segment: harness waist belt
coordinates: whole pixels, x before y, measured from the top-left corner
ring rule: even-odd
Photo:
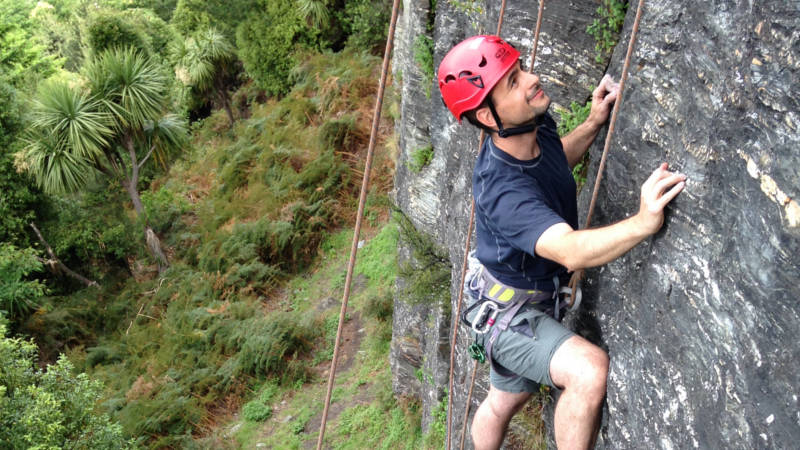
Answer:
[[[482,266],[476,278],[480,278],[483,283],[482,295],[487,298],[496,302],[502,305],[512,304],[522,300],[535,301],[540,301],[548,299],[552,297],[552,293],[539,290],[521,289],[512,287],[498,280],[484,267]]]

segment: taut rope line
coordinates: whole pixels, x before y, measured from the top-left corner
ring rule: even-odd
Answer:
[[[459,449],[463,450],[466,437],[467,425],[476,374],[478,366],[478,361],[474,360],[473,365],[469,389],[467,399],[465,403],[465,412],[462,427]],[[537,52],[539,37],[543,15],[544,4],[544,0],[539,0],[539,4],[536,25],[534,33],[534,41],[531,53],[531,63],[528,72],[532,74]],[[471,225],[474,221],[474,200],[473,199],[470,221]],[[461,283],[463,287],[465,280],[465,271],[462,271],[462,278]],[[468,246],[465,252],[465,257],[469,250]],[[483,132],[481,136],[481,141],[483,141]],[[459,298],[459,311],[461,306]],[[453,363],[451,360],[451,372]],[[470,244],[468,239],[467,244]]]
[[[446,450],[450,449],[452,434],[452,423],[453,385],[453,373],[455,354],[455,349],[458,326],[458,317],[460,317],[463,300],[463,287],[468,265],[468,256],[470,245],[470,241],[474,225],[474,199],[471,204],[470,216],[466,235],[465,250],[462,262],[461,280],[457,304],[456,314],[452,320],[451,346],[449,371],[448,398],[446,441]],[[502,0],[499,13],[496,31],[496,36],[500,34],[502,27],[506,5],[506,0]],[[485,131],[481,130],[478,146],[478,152],[480,154],[481,144],[485,138]]]
[[[584,228],[585,229],[589,228],[598,196],[600,184],[602,180],[607,157],[610,147],[611,140],[622,101],[622,97],[629,67],[644,5],[644,0],[639,0],[638,6],[629,41],[622,71],[618,95],[613,108],[608,130],[597,174]],[[583,269],[574,271],[569,283],[572,293],[569,302],[569,306],[571,307],[576,295],[577,288],[583,276]]]
[[[463,302],[463,290],[467,269],[471,237],[474,225],[474,212],[475,206],[473,198],[471,205],[470,215],[465,242],[460,285],[456,314],[453,320],[453,327],[451,341],[449,376],[446,449],[450,449],[451,442],[452,424],[453,378],[456,340],[458,329],[458,320],[460,316]],[[474,361],[468,395],[466,403],[459,449],[463,449],[466,433],[467,423],[478,362]],[[544,0],[539,0],[539,6],[529,73],[533,70],[543,12]],[[496,33],[499,37],[501,32],[506,4],[506,0],[502,0],[498,21]],[[481,146],[485,138],[485,132],[481,130],[477,151],[480,153]]]
[[[366,200],[373,155],[377,139],[377,135],[389,66],[398,14],[400,0],[394,0],[382,67],[379,85],[373,117],[370,139],[365,163],[353,240],[347,270],[343,296],[337,330],[333,355],[331,363],[326,395],[316,450],[321,450],[335,377],[336,368],[343,325],[350,293],[351,284],[358,247],[359,238]]]

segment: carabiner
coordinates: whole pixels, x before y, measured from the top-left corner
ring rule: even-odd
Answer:
[[[494,325],[497,314],[504,311],[508,308],[502,308],[496,303],[487,299],[481,305],[471,325],[473,331],[478,334],[485,334]],[[491,311],[487,311],[488,307]],[[482,323],[482,326],[477,325]]]

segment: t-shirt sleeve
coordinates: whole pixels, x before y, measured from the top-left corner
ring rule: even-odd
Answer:
[[[534,180],[516,180],[513,184],[507,183],[503,190],[494,195],[481,196],[478,200],[478,207],[483,209],[492,232],[500,235],[514,247],[531,255],[535,255],[535,245],[542,233],[553,225],[567,222],[548,206]]]

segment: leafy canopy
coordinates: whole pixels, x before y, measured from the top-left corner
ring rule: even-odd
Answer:
[[[33,272],[37,272],[43,270],[43,265],[36,257],[35,251],[31,248],[19,249],[10,244],[0,242],[0,311],[6,311],[10,317],[17,317],[27,312],[34,307],[34,301],[45,294],[46,288],[39,280],[26,280],[27,276]]]
[[[167,79],[153,60],[129,48],[104,52],[89,62],[84,71],[85,86],[74,86],[62,81],[53,81],[44,84],[36,98],[33,110],[32,130],[23,157],[25,167],[34,175],[40,187],[47,192],[58,193],[74,192],[83,188],[94,173],[101,172],[106,174],[127,177],[125,166],[131,162],[127,154],[133,149],[148,154],[152,151],[164,160],[166,154],[182,146],[186,135],[185,124],[176,115],[164,114],[167,91]],[[134,161],[129,170],[139,170]]]
[[[66,357],[61,356],[56,364],[48,366],[46,370],[37,369],[35,363],[37,351],[35,344],[24,340],[6,337],[6,326],[0,322],[0,404],[0,441],[10,448],[31,448],[42,449],[77,448],[108,449],[131,448],[133,443],[124,439],[121,426],[111,422],[107,416],[94,413],[94,407],[102,392],[102,386],[99,382],[90,380],[86,374],[73,375],[73,366]]]

